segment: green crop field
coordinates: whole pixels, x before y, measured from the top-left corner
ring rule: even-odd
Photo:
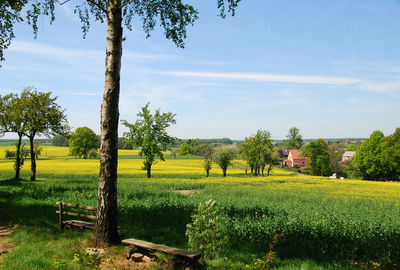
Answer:
[[[335,180],[323,177],[302,176],[276,168],[270,176],[256,177],[245,175],[238,159],[233,168],[229,168],[227,177],[222,177],[221,170],[214,165],[210,178],[205,178],[201,159],[175,159],[166,154],[167,160],[156,164],[152,173],[153,178],[147,180],[136,151],[123,149],[120,153],[118,187],[119,223],[126,236],[179,247],[187,249],[186,227],[199,204],[213,198],[227,216],[226,224],[229,243],[222,258],[206,261],[207,268],[257,268],[254,260],[267,254],[273,237],[277,234],[282,235],[274,249],[279,259],[274,267],[281,269],[324,269],[351,268],[362,264],[368,267],[392,264],[400,257],[400,184],[355,180]],[[13,162],[3,158],[6,147],[0,147],[0,213],[9,223],[18,224],[23,228],[14,237],[18,247],[3,258],[5,269],[16,269],[15,260],[17,256],[31,269],[53,269],[59,260],[60,251],[48,248],[49,255],[36,267],[34,254],[23,250],[28,245],[23,238],[30,239],[37,233],[45,243],[51,242],[67,246],[70,241],[84,241],[91,233],[57,233],[58,219],[56,212],[56,200],[92,206],[96,206],[97,188],[98,160],[73,159],[67,156],[67,148],[57,147],[44,147],[42,157],[37,161],[38,177],[37,182],[7,180],[13,178]],[[67,261],[60,264],[62,269],[80,269],[72,263],[74,254],[64,255]],[[26,159],[22,173],[23,179],[29,179],[30,162]]]

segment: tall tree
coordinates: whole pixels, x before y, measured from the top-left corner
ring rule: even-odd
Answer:
[[[382,144],[385,139],[384,134],[380,131],[374,131],[367,140],[364,141],[357,150],[354,160],[355,163],[363,177],[363,179],[376,180],[383,179],[388,169],[382,157]]]
[[[76,6],[75,10],[83,23],[82,29],[84,37],[90,28],[91,16],[97,21],[106,22],[107,26],[106,67],[103,100],[101,108],[101,132],[100,165],[95,233],[95,242],[98,246],[112,244],[119,241],[117,226],[117,162],[118,154],[117,150],[119,111],[120,73],[122,52],[123,24],[128,30],[132,30],[134,16],[140,18],[144,32],[149,36],[151,31],[155,28],[158,20],[163,29],[165,37],[175,43],[177,47],[183,48],[186,35],[186,27],[193,24],[198,17],[198,11],[191,5],[182,3],[182,0],[159,0],[143,1],[121,0],[82,0],[81,4]],[[20,11],[28,2],[27,0],[17,1],[18,5],[4,5],[5,11],[0,14],[5,23],[0,23],[0,31],[6,31],[8,43],[13,37],[12,26],[17,21],[21,21]],[[32,24],[35,35],[37,34],[37,21],[40,14],[49,15],[52,22],[54,18],[55,0],[35,0],[27,12],[28,23]],[[240,0],[217,0],[217,5],[220,15],[223,19],[228,12],[233,15]],[[0,56],[7,45],[7,41],[4,46],[0,46]],[[11,17],[3,15],[11,11]]]
[[[303,143],[302,134],[301,136],[299,128],[295,127],[293,127],[289,129],[288,133],[287,137],[286,135],[287,140],[284,140],[283,145],[288,149],[299,149],[302,147]]]
[[[385,162],[387,170],[387,177],[392,180],[399,181],[400,179],[400,128],[397,128],[392,135],[386,137],[382,144],[382,160]]]
[[[99,148],[98,147],[98,139],[94,131],[87,127],[78,127],[80,128],[76,128],[75,132],[71,133],[69,141],[69,153],[71,156],[78,157],[82,157],[85,159],[87,159],[90,150]]]
[[[36,161],[34,139],[36,135],[43,135],[48,136],[58,134],[65,134],[68,132],[69,128],[64,110],[55,102],[58,97],[51,97],[51,92],[43,93],[45,92],[39,92],[33,88],[25,88],[21,94],[21,100],[23,100],[24,110],[24,129],[23,134],[29,138],[30,144],[31,172],[31,181],[36,181]]]
[[[164,161],[163,151],[167,150],[168,145],[174,142],[176,138],[169,136],[166,130],[169,126],[176,123],[174,114],[170,112],[166,113],[161,113],[159,108],[155,112],[153,116],[148,108],[149,104],[148,102],[137,115],[139,117],[133,125],[124,120],[121,121],[123,125],[129,128],[129,132],[124,133],[125,142],[131,144],[135,147],[140,149],[139,155],[144,157],[144,167],[147,172],[147,177],[151,179],[151,168],[157,158]]]

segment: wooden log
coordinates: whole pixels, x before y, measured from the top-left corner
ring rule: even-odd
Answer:
[[[67,215],[72,217],[76,217],[89,219],[92,220],[96,220],[96,216],[83,214],[71,212],[62,212],[63,215]],[[59,210],[58,212],[57,210],[56,213],[60,214]]]
[[[94,230],[96,224],[92,223],[79,220],[68,220],[63,222],[65,226],[68,226],[82,228],[90,229]]]
[[[81,209],[91,211],[96,211],[97,209],[98,208],[86,206],[77,204],[73,204],[60,202],[56,202],[57,205],[62,204],[64,208],[65,207],[68,207],[77,209]]]
[[[187,258],[193,260],[198,260],[201,256],[201,254],[181,249],[171,247],[163,245],[156,244],[149,242],[131,238],[129,239],[122,240],[122,244],[127,245],[132,245],[138,247],[136,248],[140,248],[151,251],[157,251],[169,254],[176,256]]]

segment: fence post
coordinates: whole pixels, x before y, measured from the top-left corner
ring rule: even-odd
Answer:
[[[63,217],[63,211],[62,202],[59,202],[59,227],[62,232],[64,229],[63,220],[62,215]]]

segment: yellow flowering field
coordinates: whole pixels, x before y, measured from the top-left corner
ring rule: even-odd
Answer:
[[[185,239],[186,224],[191,221],[191,215],[198,205],[213,198],[228,216],[229,237],[236,246],[249,245],[249,249],[255,252],[265,252],[274,234],[281,232],[285,235],[277,248],[278,253],[287,256],[311,257],[319,259],[327,256],[339,260],[343,258],[355,259],[388,260],[400,257],[400,183],[329,179],[325,177],[303,176],[277,168],[272,169],[270,176],[256,177],[244,174],[243,161],[236,160],[233,167],[228,168],[227,177],[223,177],[220,169],[214,163],[210,177],[206,179],[201,158],[181,157],[174,158],[167,152],[165,162],[159,161],[152,167],[152,178],[148,180],[137,150],[119,150],[118,181],[118,199],[121,224],[139,238],[162,242],[170,235],[178,235],[180,239]],[[48,204],[50,210],[58,200],[95,206],[99,165],[98,159],[76,159],[68,156],[68,147],[43,147],[43,152],[37,163],[38,182],[34,183],[26,181],[21,182],[21,187],[15,185],[13,193],[39,199],[41,203]],[[9,179],[13,174],[13,161],[4,158],[5,150],[14,147],[0,147],[0,178]],[[30,161],[26,159],[21,173],[24,178],[29,178]],[[9,192],[10,187],[0,185],[0,191]],[[178,190],[191,191],[184,196]]]

